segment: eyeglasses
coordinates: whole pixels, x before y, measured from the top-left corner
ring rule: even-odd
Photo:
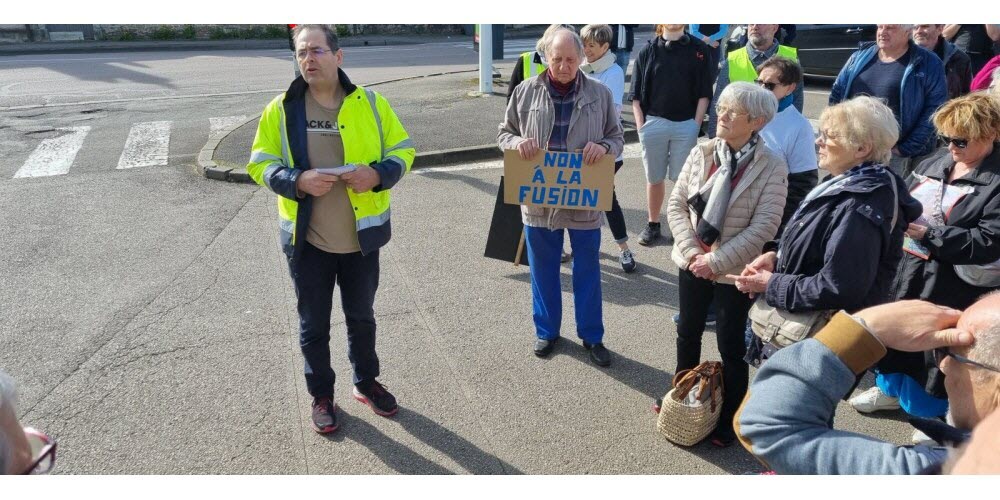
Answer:
[[[753,82],[769,91],[773,91],[779,84],[774,82],[769,82],[757,79]]]
[[[823,130],[820,130],[819,134],[816,140],[825,144],[831,141],[836,141],[838,137]]]
[[[950,356],[956,361],[960,363],[1000,373],[1000,368],[997,368],[974,361],[966,357],[954,353],[947,347],[942,348],[938,348],[933,351],[935,361],[939,367],[944,359]]]
[[[967,148],[969,141],[968,139],[958,138],[954,138],[942,135],[940,135],[941,140],[947,144],[954,144],[957,148],[962,149]]]
[[[743,115],[749,115],[749,113],[744,112],[740,112],[735,109],[730,108],[722,106],[717,106],[716,110],[718,117],[722,117],[727,116],[733,118]]]
[[[299,60],[303,60],[307,58],[310,53],[315,57],[320,57],[328,53],[332,53],[333,51],[329,49],[317,47],[316,48],[300,50],[296,52],[296,56]]]
[[[54,466],[56,456],[57,442],[42,432],[32,428],[24,428],[24,432],[32,448],[32,456],[36,457],[22,475],[48,474]]]

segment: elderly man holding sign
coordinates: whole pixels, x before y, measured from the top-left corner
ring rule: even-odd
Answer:
[[[589,178],[605,165],[608,179],[613,179],[613,160],[623,149],[623,133],[611,93],[602,83],[586,78],[579,68],[584,57],[582,41],[574,31],[563,29],[546,34],[541,43],[549,65],[545,73],[521,82],[511,97],[498,136],[499,147],[507,152],[507,166],[516,161],[534,162],[523,183],[506,180],[507,201],[521,204],[532,284],[533,314],[536,331],[535,354],[540,357],[549,356],[559,338],[562,312],[560,277],[560,260],[565,228],[569,233],[574,257],[572,266],[574,299],[577,332],[594,363],[600,366],[610,365],[610,354],[603,344],[603,325],[599,262],[601,202],[597,200],[606,190],[589,187],[603,183]],[[606,189],[608,205],[612,193]]]

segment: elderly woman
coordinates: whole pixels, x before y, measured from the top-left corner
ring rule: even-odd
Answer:
[[[1000,267],[995,264],[1000,258],[1000,115],[1000,102],[992,96],[977,93],[950,100],[933,115],[932,120],[946,146],[920,164],[908,180],[909,189],[923,204],[923,216],[908,228],[904,254],[897,271],[893,289],[896,299],[921,299],[960,310],[967,308],[983,295],[1000,287]],[[865,412],[902,407],[909,414],[922,417],[942,416],[948,409],[940,373],[929,354],[891,351],[878,366],[877,386],[850,400],[855,409]]]
[[[745,348],[743,335],[751,300],[736,289],[728,275],[740,272],[776,233],[785,201],[787,166],[765,144],[758,133],[776,114],[777,102],[771,93],[753,84],[739,82],[729,85],[721,95],[717,107],[718,119],[716,138],[694,148],[685,162],[668,201],[667,215],[670,228],[676,238],[671,257],[678,267],[679,307],[676,372],[694,367],[700,363],[702,339],[709,305],[714,301],[717,311],[717,342],[723,365],[724,398],[719,426],[711,437],[712,444],[722,447],[731,445],[735,439],[731,418],[746,393],[749,371],[744,358]]]
[[[15,389],[13,380],[2,371],[0,371],[0,474],[20,474],[29,467],[32,457],[31,449],[24,430],[17,419],[15,409]]]
[[[582,28],[580,34],[583,41],[587,63],[581,66],[581,70],[589,77],[599,81],[611,90],[616,110],[620,120],[624,87],[624,74],[621,69],[615,62],[615,54],[609,50],[613,35],[611,27],[606,24],[591,24]],[[627,244],[628,238],[624,216],[616,194],[613,190],[612,208],[605,214],[614,239],[619,248],[619,262],[624,272],[629,273],[637,268],[633,254]],[[615,162],[615,174],[623,165],[623,156],[619,155]]]
[[[735,280],[738,289],[751,295],[762,294],[767,304],[778,309],[797,313],[817,311],[856,310],[890,301],[890,284],[901,256],[902,237],[908,223],[919,216],[920,204],[906,193],[902,180],[886,167],[899,132],[891,109],[874,98],[861,96],[827,108],[820,117],[820,136],[815,140],[819,148],[819,166],[831,174],[808,194],[792,217],[780,241],[766,244],[763,252]],[[771,344],[763,344],[758,337],[751,337],[747,360],[755,364],[769,357],[778,348]]]
[[[616,156],[623,151],[623,134],[611,91],[600,82],[587,78],[579,69],[584,56],[582,40],[571,30],[559,29],[542,38],[549,67],[543,74],[525,80],[514,92],[508,105],[504,122],[500,126],[498,142],[501,149],[518,151],[522,159],[534,158],[542,148],[552,151],[582,151],[586,167],[608,154]],[[532,284],[533,314],[536,331],[535,354],[540,357],[549,356],[559,338],[562,312],[560,274],[560,261],[564,229],[568,230],[573,251],[572,278],[577,332],[594,363],[601,367],[610,365],[610,354],[603,344],[604,333],[599,262],[601,211],[551,209],[524,205],[522,211]]]
[[[764,62],[758,69],[756,83],[773,93],[778,101],[778,111],[773,120],[766,125],[760,134],[771,149],[784,159],[788,167],[788,193],[778,233],[780,235],[788,221],[806,195],[818,184],[817,158],[814,143],[814,133],[811,123],[793,105],[794,92],[803,76],[801,67],[796,61],[779,56],[774,56]]]

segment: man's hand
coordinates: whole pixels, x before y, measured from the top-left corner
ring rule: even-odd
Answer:
[[[707,259],[704,254],[699,254],[693,258],[689,264],[688,270],[698,277],[703,279],[714,280],[715,276],[711,268],[708,264]]]
[[[905,233],[909,237],[917,241],[922,241],[926,233],[928,228],[926,226],[910,223]]]
[[[357,193],[361,193],[366,192],[381,184],[380,174],[376,170],[369,166],[365,165],[356,165],[358,170],[343,174],[340,177],[348,186]]]
[[[590,165],[595,163],[600,160],[603,156],[607,154],[608,149],[601,145],[589,141],[583,149],[584,163]]]
[[[517,145],[517,149],[522,160],[529,160],[535,157],[540,152],[536,138],[526,138]]]
[[[312,170],[306,170],[296,179],[296,188],[299,193],[305,193],[316,197],[323,196],[331,190],[333,183],[339,180],[339,176],[319,173],[318,171]]]
[[[888,348],[909,352],[919,352],[947,346],[964,346],[972,344],[975,338],[969,333],[955,328],[962,313],[961,311],[919,300],[907,300],[877,306],[862,310],[856,314],[867,326],[869,331]]]

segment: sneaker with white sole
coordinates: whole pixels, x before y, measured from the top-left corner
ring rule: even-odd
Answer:
[[[857,411],[863,413],[871,413],[877,411],[896,410],[901,409],[898,398],[887,396],[877,387],[873,387],[868,390],[850,399],[849,404]]]
[[[626,249],[620,251],[619,261],[622,268],[624,272],[629,273],[633,272],[636,268],[636,263],[634,259],[634,255],[632,254],[631,250],[626,248]]]

